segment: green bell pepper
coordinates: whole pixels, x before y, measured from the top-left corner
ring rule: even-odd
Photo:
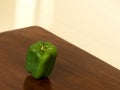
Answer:
[[[54,66],[56,60],[57,54],[57,50],[56,45],[55,47],[52,43],[48,42],[39,41],[31,45],[28,49],[27,55],[26,58],[26,62],[25,66],[26,64],[26,70],[34,77],[32,78],[38,79],[46,77],[50,74]]]

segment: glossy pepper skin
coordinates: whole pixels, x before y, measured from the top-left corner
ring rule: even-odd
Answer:
[[[31,72],[32,77],[36,79],[38,79],[46,77],[50,74],[54,66],[56,60],[57,54],[57,50],[56,45],[55,47],[52,43],[48,42],[39,41],[31,45],[28,49],[27,55],[26,58],[26,69],[30,74]]]

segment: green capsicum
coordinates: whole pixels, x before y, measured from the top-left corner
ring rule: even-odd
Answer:
[[[50,74],[54,66],[56,60],[57,54],[57,50],[56,46],[49,42],[39,41],[37,42],[32,44],[28,49],[27,55],[26,58],[26,62],[25,66],[26,64],[26,70],[34,77],[32,78],[38,79],[46,77]]]

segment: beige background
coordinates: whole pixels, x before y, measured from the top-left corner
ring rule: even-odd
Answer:
[[[56,34],[66,40],[83,49],[100,58],[106,62],[119,69],[120,69],[120,1],[118,0],[9,0],[1,0],[0,3],[0,32],[7,31],[12,29],[24,27],[28,26],[37,25],[41,26]]]

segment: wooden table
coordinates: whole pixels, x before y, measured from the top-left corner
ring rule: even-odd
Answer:
[[[0,35],[0,86],[0,90],[120,90],[120,70],[117,69],[113,67],[99,59],[79,48],[62,39],[55,35],[40,27],[34,26],[33,27],[29,27],[21,29],[11,31],[2,33]],[[26,72],[25,67],[25,63],[26,53],[29,46],[30,45],[38,40],[47,41],[51,42],[57,46],[58,50],[58,55],[56,63],[54,68],[52,72],[49,77],[41,80],[36,80],[34,79]]]

